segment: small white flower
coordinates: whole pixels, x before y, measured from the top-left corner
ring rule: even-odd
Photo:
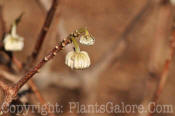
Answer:
[[[77,69],[81,69],[88,68],[89,67],[91,63],[90,64],[90,59],[88,53],[84,51],[77,52],[73,51],[69,52],[66,56],[65,64],[72,68],[73,70],[73,68]]]
[[[24,45],[24,41],[23,37],[20,37],[20,36],[16,34],[16,25],[13,25],[12,28],[11,33],[7,34],[4,39],[4,42],[3,40],[5,50],[10,51],[19,51],[23,49]]]
[[[95,40],[91,35],[87,34],[86,35],[82,35],[80,38],[80,43],[86,45],[93,45],[95,42]]]

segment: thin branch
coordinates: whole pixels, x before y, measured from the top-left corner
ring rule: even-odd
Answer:
[[[35,47],[34,52],[32,54],[31,61],[30,59],[31,62],[26,65],[26,68],[25,66],[24,71],[28,69],[37,57],[40,51],[42,45],[49,29],[53,20],[53,18],[55,15],[57,8],[58,4],[58,0],[53,0],[52,6],[48,13],[47,14],[46,18],[40,33],[38,39],[38,40]],[[41,104],[45,104],[46,103],[44,99],[41,95],[37,88],[36,84],[31,80],[29,80],[29,84],[34,93],[38,99],[41,103]],[[13,62],[15,63],[19,70],[23,69],[22,68],[22,65],[20,64],[23,64],[14,57],[13,58]],[[49,109],[48,111],[49,115],[54,116],[54,114],[49,112]],[[12,99],[8,99],[10,100],[7,100],[7,104],[8,106],[8,101],[9,101]],[[18,91],[17,89],[15,93],[14,91],[14,94],[17,94],[17,90]],[[15,91],[15,89],[12,90]],[[15,95],[10,95],[13,96]]]
[[[44,99],[41,95],[37,87],[33,81],[30,81],[28,82],[32,88],[32,90],[35,94],[38,99],[42,105],[46,103]]]
[[[0,75],[4,77],[6,79],[10,81],[15,83],[17,78],[18,78],[18,77],[10,73],[3,70],[0,70]]]
[[[3,90],[7,90],[8,89],[8,85],[6,84],[2,81],[0,81],[0,86]]]
[[[82,89],[85,95],[89,94],[88,95],[84,101],[84,99],[81,101],[88,103],[94,102],[93,99],[96,95],[95,89],[99,78],[99,75],[105,70],[109,67],[111,66],[112,62],[114,62],[121,54],[125,49],[126,48],[126,44],[125,40],[132,31],[132,30],[138,26],[138,24],[146,22],[145,21],[145,17],[142,16],[145,16],[147,14],[150,9],[150,4],[151,6],[152,1],[149,0],[145,5],[136,15],[129,23],[126,27],[124,31],[121,35],[113,44],[110,48],[106,50],[106,51],[98,61],[93,68],[84,73],[80,75],[82,77],[83,81],[82,83],[83,89]],[[112,49],[113,53],[111,53],[111,51]],[[144,22],[143,20],[144,18]],[[90,77],[89,75],[90,73]]]
[[[3,9],[1,5],[0,8],[0,22],[1,28],[1,32],[2,36],[1,34],[0,38],[3,38],[4,34],[5,36],[6,29],[5,22],[3,16]],[[2,45],[0,45],[1,48]],[[1,41],[0,43],[1,44]]]
[[[58,52],[66,45],[70,44],[71,42],[71,40],[69,39],[65,40],[64,40],[57,45],[59,46],[57,46],[50,51],[49,54],[42,59],[39,64],[38,64],[30,71],[18,82],[16,83],[14,87],[16,92],[30,79],[35,75],[42,66],[54,57],[57,53]]]
[[[56,45],[49,53],[49,54],[44,57],[32,70],[25,74],[26,75],[22,78],[15,84],[7,90],[9,93],[4,102],[3,108],[2,110],[3,112],[3,109],[7,109],[9,105],[12,101],[13,100],[16,98],[17,94],[21,87],[22,87],[37,73],[40,68],[50,60],[54,58],[54,55],[55,57],[57,53],[64,48],[64,47],[72,42],[71,40],[72,38],[80,36],[81,33],[84,33],[82,32],[80,32],[76,30],[76,31],[68,36],[67,39],[65,39]],[[81,29],[79,30],[81,31]]]
[[[4,34],[6,32],[6,28],[5,23],[3,16],[3,9],[1,5],[0,8],[0,19],[1,27]]]
[[[22,62],[20,62],[13,54],[12,59],[13,63],[17,66],[18,70],[22,70],[23,66],[22,67]]]
[[[43,45],[44,40],[46,37],[48,31],[53,21],[53,17],[55,16],[57,8],[58,8],[58,0],[53,0],[52,5],[50,9],[47,14],[46,18],[40,33],[38,37],[37,44],[36,42],[35,48],[33,52],[31,57],[28,58],[32,58],[28,61],[31,61],[27,64],[26,65],[24,69],[24,71],[31,67],[31,66],[37,58],[41,49],[42,43]],[[29,80],[29,84],[32,90],[40,102],[41,104],[45,104],[46,102],[37,88],[36,84],[31,80]],[[22,63],[16,62],[15,62],[16,64],[19,68],[20,70],[21,68],[20,64]],[[54,116],[54,114],[52,113],[48,113],[50,114],[48,115]],[[41,1],[37,0],[36,0],[37,3]],[[39,4],[41,5],[40,2]],[[49,112],[49,110],[47,111]]]
[[[58,6],[58,1],[60,0],[53,0],[52,6],[50,10],[49,10],[44,23],[38,38],[37,42],[35,46],[35,48],[32,54],[32,58],[33,60],[36,59],[40,52],[41,47],[43,42],[46,37],[48,31],[52,22],[54,16]]]
[[[81,35],[84,34],[85,30],[84,28],[79,28],[81,29],[76,30],[72,33],[67,36],[67,38],[60,42],[49,52],[49,54],[44,57],[32,70],[25,74],[26,75],[17,82],[17,83],[12,86],[8,88],[7,92],[9,93],[6,97],[6,99],[5,99],[3,107],[1,109],[3,112],[3,109],[7,109],[9,105],[12,101],[12,100],[16,99],[17,94],[18,92],[21,88],[22,87],[37,73],[40,68],[50,60],[54,58],[54,56],[56,56],[58,52],[62,50],[65,46],[71,43],[72,43],[72,38],[77,38]]]
[[[156,105],[164,88],[166,81],[167,80],[170,67],[171,63],[172,65],[172,60],[174,55],[175,49],[175,31],[174,29],[172,36],[172,40],[170,46],[170,53],[169,57],[165,62],[162,72],[160,76],[160,79],[155,92],[153,96],[152,100]],[[151,106],[151,111],[153,111],[156,106],[154,105]],[[148,116],[152,116],[152,113],[151,113],[149,114],[148,115]]]
[[[45,13],[47,11],[43,4],[42,5],[41,0],[35,0],[36,3],[43,13]]]
[[[46,104],[46,102],[39,91],[36,85],[33,81],[34,80],[30,80],[28,83],[35,95],[41,104],[44,105]],[[1,70],[0,71],[0,75],[7,79],[7,80],[11,81],[15,83],[17,78],[19,77],[17,76],[16,76],[12,74],[11,74],[8,72]],[[22,63],[15,58],[17,61],[15,62],[14,62],[16,65],[18,69],[19,70],[21,70],[21,66],[19,65],[18,64],[19,63],[20,64]],[[0,83],[1,84],[0,87],[2,84],[2,88],[6,90],[7,90],[8,86],[1,82]],[[48,111],[48,112],[50,116],[56,116],[51,112],[49,111],[48,106],[46,110]],[[24,89],[25,84],[23,87]],[[18,63],[16,64],[16,62],[18,62]]]
[[[41,104],[42,105],[46,105],[46,101],[45,100],[42,96],[35,83],[31,80],[28,82],[32,89],[32,90],[35,94],[35,95]],[[51,111],[47,108],[49,107],[45,107],[48,109],[46,109],[50,116],[55,116],[53,112],[49,112]]]

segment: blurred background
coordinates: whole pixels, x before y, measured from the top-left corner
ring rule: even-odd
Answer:
[[[65,55],[72,50],[72,46],[69,45],[63,50],[52,60],[47,63],[33,79],[38,87],[40,92],[47,102],[54,104],[55,103],[62,104],[64,112],[56,114],[62,116],[92,115],[97,116],[137,116],[147,116],[146,114],[134,113],[102,113],[96,114],[92,113],[86,114],[77,114],[77,112],[69,113],[69,102],[78,102],[81,104],[104,104],[110,101],[114,104],[121,104],[121,102],[128,104],[142,104],[146,107],[153,96],[166,60],[169,56],[171,35],[173,23],[173,18],[174,10],[171,4],[162,2],[161,0],[77,0],[58,0],[58,6],[50,28],[48,31],[38,58],[36,59],[36,63],[40,61],[56,44],[58,42],[64,39],[68,34],[81,27],[87,27],[89,31],[95,38],[95,45],[91,46],[86,46],[80,45],[81,50],[88,52],[91,59],[91,64],[90,68],[83,70],[73,70],[65,65]],[[22,13],[24,14],[22,19],[17,29],[18,34],[24,37],[25,45],[23,51],[13,53],[20,62],[27,62],[27,57],[32,53],[46,16],[52,4],[52,0],[0,0],[1,13],[2,13],[0,24],[0,33],[1,39],[4,29],[1,25],[5,25],[5,31],[8,31],[13,21]],[[158,101],[159,104],[168,104],[174,107],[175,103],[174,96],[175,98],[175,79],[174,77],[175,59],[173,58],[165,85]],[[39,103],[35,96],[31,93],[25,95],[29,104],[35,104]],[[0,70],[11,73],[6,65],[2,63],[0,66]],[[162,116],[174,116],[174,113],[156,113],[153,115]],[[38,114],[30,114],[30,116],[34,115],[40,115]],[[5,57],[5,61],[9,59]],[[1,60],[3,55],[1,54]]]

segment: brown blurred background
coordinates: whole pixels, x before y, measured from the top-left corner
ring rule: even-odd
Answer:
[[[59,0],[59,7],[53,21],[50,29],[44,42],[40,56],[37,60],[38,61],[45,55],[57,44],[55,43],[62,40],[70,33],[76,29],[82,27],[87,27],[90,33],[95,37],[96,41],[95,46],[80,46],[81,50],[87,51],[90,55],[92,64],[90,68],[86,70],[82,70],[78,71],[69,69],[64,63],[66,53],[72,49],[71,45],[68,46],[57,55],[53,60],[46,64],[34,78],[44,98],[51,103],[58,103],[64,106],[64,113],[56,115],[67,116],[76,116],[76,113],[69,113],[69,102],[76,101],[85,104],[104,104],[109,101],[113,102],[115,104],[119,104],[123,102],[126,104],[146,104],[151,100],[157,84],[166,59],[168,58],[169,50],[169,43],[171,35],[172,20],[174,8],[171,8],[171,13],[165,14],[167,13],[163,5],[159,3],[159,0],[152,1],[150,0]],[[24,15],[17,29],[19,35],[23,36],[25,39],[25,46],[23,52],[16,52],[15,55],[21,62],[26,62],[27,57],[31,54],[48,10],[51,6],[52,0],[0,0],[0,4],[2,8],[3,17],[5,22],[6,31],[8,31],[12,22],[23,12]],[[166,104],[175,105],[175,86],[174,58],[170,69],[167,81],[159,100],[158,104]],[[138,113],[115,113],[107,114],[109,113],[95,114],[83,114],[81,115],[108,116],[130,116],[143,115]],[[32,105],[38,103],[33,94],[28,94],[28,99]],[[173,113],[154,114],[160,116],[174,116]]]

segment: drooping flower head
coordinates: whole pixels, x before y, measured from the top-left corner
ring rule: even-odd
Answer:
[[[77,52],[73,51],[69,52],[66,56],[65,64],[66,64],[73,69],[81,69],[88,68],[90,65],[90,59],[88,53],[84,51]]]
[[[3,41],[5,50],[8,51],[21,51],[23,49],[24,45],[24,41],[23,37],[22,37],[18,35],[17,36],[16,29],[16,24],[13,24],[11,31],[11,32],[6,35]]]
[[[74,51],[72,51],[68,53],[67,54],[65,60],[65,64],[69,67],[73,69],[84,69],[89,67],[91,63],[90,58],[87,52],[85,51],[81,51],[79,47],[78,42],[76,40],[77,37],[78,39],[80,35],[80,43],[87,45],[93,45],[95,41],[94,39],[85,28],[80,28],[82,29],[77,30],[69,36],[67,37],[70,38],[74,46]]]

